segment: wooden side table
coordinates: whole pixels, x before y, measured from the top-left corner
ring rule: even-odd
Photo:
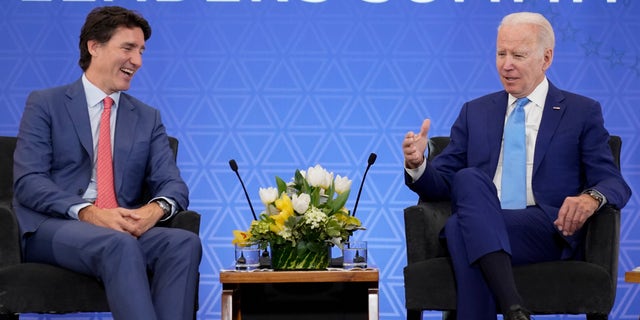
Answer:
[[[633,270],[625,272],[625,282],[634,283],[640,283],[640,267],[637,267],[633,269]],[[640,316],[639,319],[640,320]]]
[[[220,281],[223,285],[221,305],[222,313],[221,320],[258,319],[328,319],[335,317],[341,319],[359,319],[378,320],[379,304],[379,275],[378,268],[354,271],[339,270],[323,271],[260,271],[248,272],[220,271]]]
[[[640,267],[638,267],[634,269],[625,273],[625,280],[626,282],[635,283],[640,283]]]

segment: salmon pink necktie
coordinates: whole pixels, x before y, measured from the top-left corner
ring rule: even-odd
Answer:
[[[110,126],[111,110],[114,102],[111,97],[107,97],[103,100],[104,108],[101,117],[98,141],[97,164],[97,198],[94,205],[104,209],[118,207],[115,193],[112,154]]]

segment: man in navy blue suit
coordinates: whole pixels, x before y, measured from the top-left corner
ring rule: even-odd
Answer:
[[[429,162],[425,156],[430,119],[424,120],[419,133],[408,132],[402,143],[405,163],[405,182],[423,201],[451,199],[453,212],[442,232],[452,259],[457,286],[457,315],[460,320],[496,319],[496,304],[508,320],[530,319],[530,313],[523,304],[513,279],[512,265],[574,258],[580,255],[579,246],[584,237],[582,226],[603,204],[623,208],[632,193],[614,163],[608,143],[609,134],[605,128],[600,104],[592,99],[558,89],[544,75],[552,62],[554,50],[554,32],[549,22],[541,14],[522,12],[505,16],[498,28],[496,66],[504,90],[465,103],[451,130],[449,144],[442,153]],[[500,204],[506,192],[501,179],[511,155],[504,152],[503,135],[508,118],[519,98],[525,98],[525,154],[522,168],[527,171],[521,206],[505,208]]]
[[[80,34],[80,66],[84,72],[80,79],[68,85],[32,92],[28,97],[19,130],[14,160],[14,205],[22,235],[24,258],[27,262],[49,263],[98,278],[104,285],[110,308],[115,319],[164,319],[193,319],[201,249],[200,238],[195,234],[185,230],[155,226],[158,221],[169,219],[177,212],[188,207],[188,189],[177,168],[159,112],[124,92],[129,89],[133,77],[142,65],[142,54],[151,32],[148,22],[137,13],[120,7],[99,7],[89,13]],[[108,142],[110,136],[112,156],[111,188],[100,187],[96,165],[99,144]],[[112,205],[103,205],[95,199],[103,197],[101,191],[113,189]],[[106,104],[111,105],[111,118],[101,121],[101,115]],[[98,139],[104,126],[111,127],[104,135],[108,139]],[[147,203],[143,192],[146,188],[152,198]]]

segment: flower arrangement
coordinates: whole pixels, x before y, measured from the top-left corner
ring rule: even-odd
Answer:
[[[363,228],[359,219],[351,215],[349,210],[344,208],[349,196],[352,181],[346,177],[336,176],[319,165],[315,165],[306,171],[296,170],[292,181],[288,183],[276,176],[276,187],[259,188],[260,199],[266,207],[257,220],[252,221],[250,228],[246,231],[234,230],[233,244],[243,245],[259,243],[264,249],[268,243],[271,247],[273,258],[277,258],[273,251],[274,247],[286,247],[295,248],[299,254],[304,251],[318,251],[318,246],[326,250],[328,242],[341,248],[343,243],[349,239],[353,232]]]

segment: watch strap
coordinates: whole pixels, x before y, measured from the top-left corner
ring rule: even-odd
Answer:
[[[606,199],[603,194],[598,191],[594,189],[588,189],[583,192],[582,193],[582,194],[586,194],[593,198],[594,200],[598,201],[598,206],[596,210],[597,211],[606,203]]]

